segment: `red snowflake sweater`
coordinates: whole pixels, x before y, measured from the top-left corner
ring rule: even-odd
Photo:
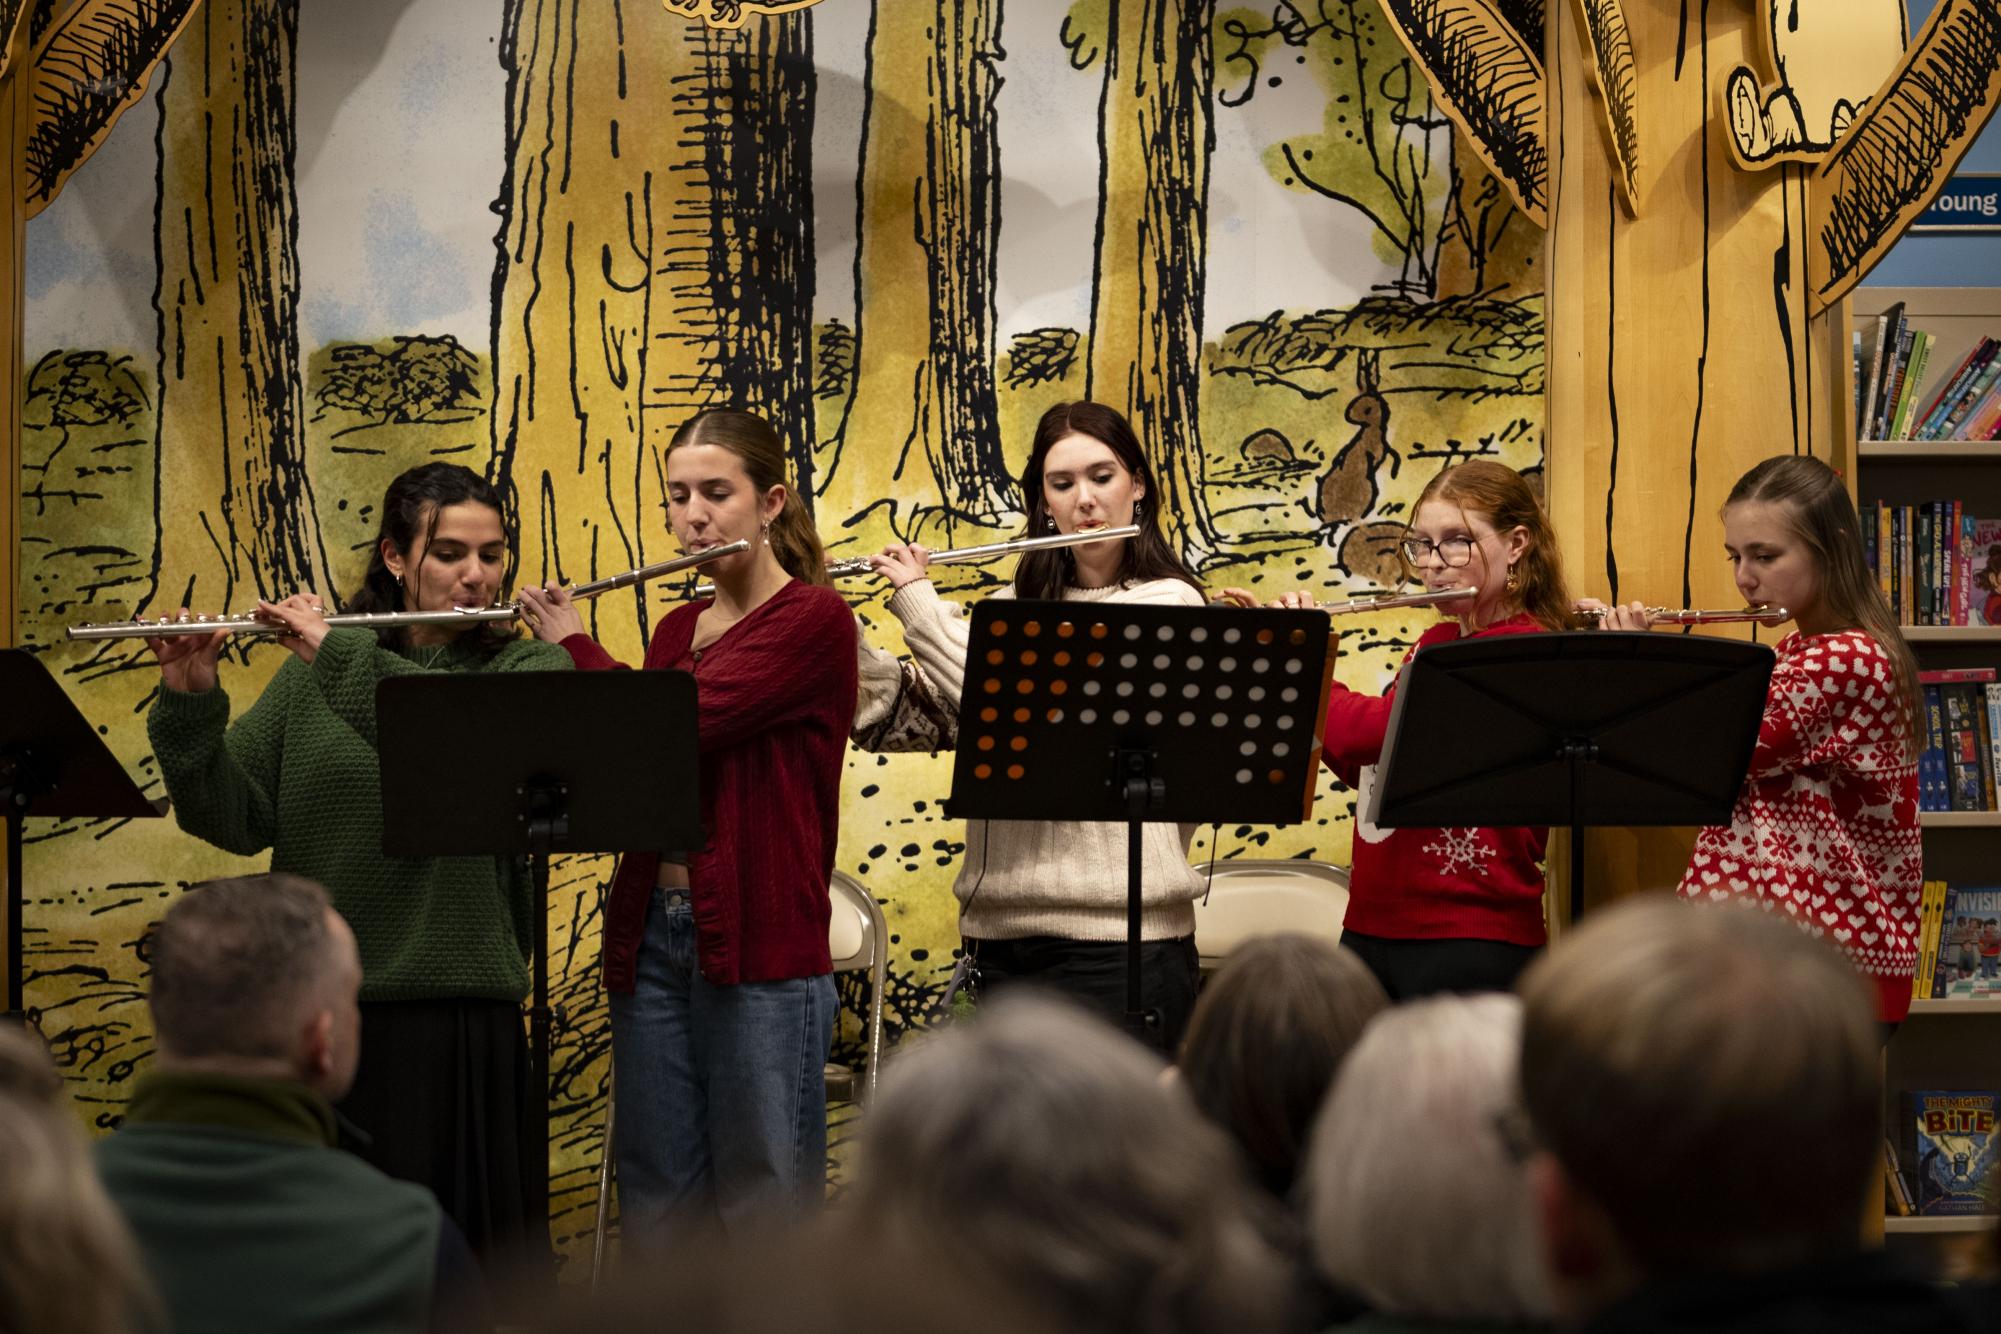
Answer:
[[[1403,939],[1476,939],[1539,947],[1547,941],[1543,913],[1545,828],[1380,829],[1362,818],[1382,749],[1394,697],[1394,686],[1379,698],[1333,684],[1326,717],[1324,761],[1358,796],[1346,929],[1366,935]],[[1491,625],[1465,638],[1536,632],[1544,627],[1525,614]],[[1461,638],[1459,623],[1448,619],[1426,631],[1411,651]]]
[[[1837,943],[1876,987],[1881,1020],[1899,1022],[1909,1010],[1919,934],[1922,858],[1916,765],[1907,752],[1890,660],[1873,638],[1858,630],[1813,636],[1792,633],[1780,641],[1759,738],[1730,825],[1702,829],[1678,892],[1686,899],[1753,898],[1768,911],[1782,911],[1814,934]]]

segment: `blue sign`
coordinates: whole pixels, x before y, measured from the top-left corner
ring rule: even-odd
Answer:
[[[1964,174],[1951,177],[1944,188],[1909,229],[1915,233],[2001,233],[2001,174]]]

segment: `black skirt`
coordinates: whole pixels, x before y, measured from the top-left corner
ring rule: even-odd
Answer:
[[[361,1057],[352,1089],[337,1108],[344,1120],[343,1145],[390,1176],[428,1186],[482,1259],[545,1273],[553,1263],[549,1247],[547,1149],[530,1132],[533,1097],[527,1040],[519,1006],[511,1002],[465,999],[362,1003]]]

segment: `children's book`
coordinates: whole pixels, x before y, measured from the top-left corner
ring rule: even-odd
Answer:
[[[1970,534],[1965,535],[1962,568],[1966,585],[1968,605],[1967,624],[1975,626],[2001,626],[2001,519],[1976,519],[1970,526]]]
[[[1952,886],[1948,894],[1940,937],[1939,961],[1935,971],[1933,993],[1935,999],[1971,999],[2001,1001],[2001,887]]]
[[[1915,1091],[1908,1095],[1912,1153],[1907,1160],[1915,1176],[1915,1212],[1920,1215],[1975,1215],[1995,1213],[1993,1191],[1997,1145],[1995,1130],[1996,1109],[2001,1097],[1992,1091],[1940,1091]]]

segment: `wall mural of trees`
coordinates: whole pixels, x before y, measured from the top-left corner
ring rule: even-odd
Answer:
[[[117,157],[86,163],[31,230],[20,628],[142,782],[158,791],[142,721],[157,675],[133,646],[65,644],[61,627],[147,608],[243,609],[256,595],[353,587],[388,477],[432,457],[462,462],[499,481],[518,527],[517,578],[583,580],[669,556],[661,452],[676,425],[707,406],[745,404],[777,421],[824,536],[843,552],[902,538],[962,546],[1019,531],[1018,473],[1034,420],[1050,403],[1091,394],[1129,412],[1160,473],[1164,517],[1186,556],[1217,583],[1363,592],[1398,578],[1391,548],[1417,492],[1443,465],[1481,455],[1531,469],[1541,463],[1543,366],[1540,231],[1451,127],[1373,0],[831,0],[710,29],[653,0],[505,0],[484,35],[442,21],[391,97],[360,63],[325,82],[382,100],[374,133],[446,136],[487,167],[478,199],[444,200],[422,175],[335,181],[367,136],[306,94],[316,63],[354,59],[293,0],[210,0],[192,11],[145,6],[146,33],[187,21],[149,85],[143,58],[118,94]],[[251,866],[195,844],[165,822],[33,830],[28,988],[81,1096],[109,1126],[150,1053],[137,941],[184,882]],[[850,755],[839,863],[883,899],[894,939],[888,1000],[893,1034],[931,1022],[958,944],[949,888],[964,831],[942,815],[950,758]],[[570,1256],[588,1245],[608,1040],[594,966],[606,857],[560,863],[552,898],[556,1230]],[[1313,823],[1203,830],[1196,855],[1346,857],[1352,796],[1329,782]],[[1347,629],[1342,677],[1375,688],[1428,618],[1384,613]],[[629,660],[682,586],[594,603],[595,632]],[[80,252],[68,207],[81,187],[105,218],[116,196],[138,200],[137,227]],[[241,709],[282,657],[268,645],[238,651],[223,682]],[[879,587],[846,589],[873,639],[898,648]],[[939,576],[950,595],[976,598],[1010,569],[958,566]],[[108,299],[144,313],[140,334],[83,334]],[[476,276],[432,301],[444,252]],[[1062,134],[1019,129],[1042,104],[1063,106]],[[324,257],[351,235],[370,259],[360,268]],[[424,232],[423,219],[456,206],[459,232]],[[849,1042],[861,990],[844,980]],[[1540,6],[1500,7],[1539,27]]]

